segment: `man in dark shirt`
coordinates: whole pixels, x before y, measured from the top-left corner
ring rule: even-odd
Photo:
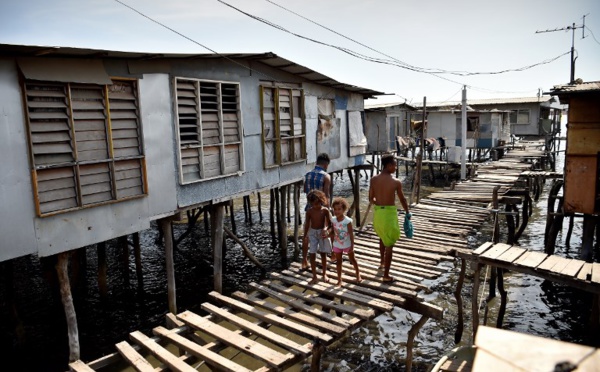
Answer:
[[[330,194],[331,178],[327,171],[328,166],[330,162],[330,159],[327,153],[322,153],[318,155],[315,167],[314,169],[306,173],[305,177],[304,188],[304,192],[307,194],[314,189],[319,190],[324,192],[328,200],[329,205],[330,203]]]

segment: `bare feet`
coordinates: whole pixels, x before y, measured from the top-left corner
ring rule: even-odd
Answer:
[[[319,279],[318,281],[318,278],[313,278],[309,283],[309,284],[313,285],[317,283],[318,283]]]
[[[322,280],[326,283],[329,283],[329,278],[325,275],[324,275]]]
[[[390,276],[385,277],[385,275],[382,279],[382,281],[386,283],[390,283],[394,281],[394,278]]]
[[[342,281],[338,281],[336,284],[336,287],[340,288],[341,286],[342,288]]]
[[[359,274],[356,278],[357,283],[359,283],[363,281],[362,277],[361,277]]]
[[[304,260],[303,259],[301,266],[301,271],[307,271],[309,269],[308,262]]]

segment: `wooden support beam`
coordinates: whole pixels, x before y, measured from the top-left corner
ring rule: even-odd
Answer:
[[[67,325],[69,348],[69,362],[74,362],[80,359],[80,349],[77,319],[71,291],[68,270],[68,265],[70,256],[70,252],[64,252],[59,254],[56,266],[62,303],[64,308]]]
[[[214,263],[213,267],[214,271],[213,273],[214,277],[214,290],[222,294],[223,287],[222,283],[223,267],[223,236],[224,228],[223,220],[225,204],[223,203],[212,205],[211,212],[211,241]]]
[[[143,275],[141,257],[141,249],[139,233],[137,232],[132,235],[133,240],[134,254],[136,270],[136,274],[139,288],[143,287]]]
[[[97,244],[98,273],[98,285],[99,293],[101,297],[106,297],[108,293],[107,278],[107,272],[106,249],[106,242],[101,242]]]
[[[174,266],[173,250],[174,246],[173,241],[173,235],[171,225],[171,220],[168,218],[162,218],[159,222],[163,234],[165,249],[165,254],[167,277],[168,303],[169,311],[174,314],[177,314],[176,297],[176,288]]]
[[[407,346],[406,370],[407,371],[412,371],[413,348],[414,344],[414,340],[420,329],[426,322],[429,318],[427,316],[423,315],[411,328],[408,333]]]
[[[463,312],[462,291],[464,280],[466,268],[466,262],[465,258],[461,258],[461,267],[459,277],[457,283],[456,289],[454,293],[457,303],[457,327],[455,333],[455,345],[461,342],[464,326],[464,316]]]

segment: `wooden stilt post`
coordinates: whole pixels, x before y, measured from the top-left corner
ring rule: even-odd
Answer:
[[[122,252],[122,261],[124,278],[126,283],[129,283],[129,255],[128,236],[126,235],[118,238],[119,247],[121,248]]]
[[[479,293],[480,279],[481,269],[484,265],[477,263],[474,272],[472,294],[472,329],[473,333],[472,342],[474,343],[475,338],[477,330],[479,323],[479,302],[478,304],[479,297]]]
[[[276,197],[276,193],[274,188],[273,188],[271,189],[270,190],[270,228],[272,240],[275,240],[276,237],[275,232],[275,215]]]
[[[97,250],[98,272],[98,285],[99,293],[101,297],[106,297],[108,293],[107,280],[107,271],[106,248],[106,242],[101,242],[97,244]]]
[[[205,234],[208,234],[209,230],[209,214],[208,207],[204,207],[203,210],[203,216],[204,222]]]
[[[248,215],[249,222],[252,226],[253,222],[251,206],[251,199],[249,195],[245,197],[247,198],[247,203]]]
[[[224,203],[212,205],[211,214],[211,242],[214,260],[214,267],[213,265],[214,273],[214,290],[222,294],[223,286],[222,282],[223,270],[223,255],[222,246],[224,229],[223,229]]]
[[[291,189],[291,185],[287,185],[289,186],[286,186],[286,196],[287,204],[286,208],[287,218],[287,224],[289,225],[291,222],[291,199],[290,194],[292,190]]]
[[[243,202],[244,216],[245,217],[244,221],[247,222],[249,221],[248,216],[248,200],[246,199],[250,198],[248,196],[244,196],[243,198]]]
[[[325,346],[319,341],[321,340],[316,339],[313,343],[312,351],[313,351],[311,364],[310,371],[313,372],[319,372],[321,371],[320,364],[322,354],[325,349]]]
[[[355,171],[354,174],[354,190],[353,188],[355,204],[354,202],[356,221],[356,226],[362,226],[360,212],[360,175],[359,171]]]
[[[350,207],[348,211],[347,212],[347,216],[351,218],[354,214],[356,207],[355,208],[356,200],[355,196]],[[352,169],[348,168],[347,171],[348,175],[351,185],[353,191],[355,187],[355,183],[354,178],[352,175]],[[360,170],[355,169],[354,171],[360,173]]]
[[[301,186],[299,182],[294,185],[294,192],[293,196],[294,202],[294,253],[297,254],[300,252],[299,237],[299,227],[300,215],[299,204],[300,188]]]
[[[58,276],[59,285],[62,303],[64,308],[68,331],[69,349],[69,362],[73,362],[80,359],[80,349],[77,320],[71,291],[71,289],[68,272],[68,267],[70,252],[63,252],[58,255],[58,261],[56,265],[56,269]]]
[[[593,246],[594,234],[596,223],[595,217],[588,214],[584,214],[583,221],[582,242],[581,255],[581,259],[591,263],[593,254]]]
[[[503,277],[504,269],[500,268],[496,268],[497,272],[498,288],[501,298],[501,302],[498,314],[496,328],[502,328],[504,314],[506,309],[507,301],[507,292],[504,286]]]
[[[457,286],[455,292],[454,292],[457,303],[457,318],[458,316],[457,324],[457,328],[455,332],[455,343],[457,344],[461,341],[463,332],[464,324],[463,308],[462,295],[462,289],[464,281],[466,266],[466,260],[463,258],[461,258],[461,265],[460,274],[457,282]]]
[[[568,247],[570,246],[570,242],[574,225],[574,214],[570,214],[569,217],[569,222],[567,236],[566,234],[565,246]]]
[[[424,325],[429,318],[427,316],[423,315],[411,328],[408,333],[407,346],[406,369],[406,371],[412,371],[413,348],[414,344],[414,340],[422,326]]]
[[[9,313],[9,326],[13,329],[16,341],[16,346],[21,346],[25,344],[26,338],[24,326],[19,314],[16,302],[16,295],[14,281],[14,268],[12,259],[0,263],[0,272],[2,272],[2,277],[4,285],[4,299],[6,308]]]
[[[234,202],[232,198],[229,202],[229,207],[230,217],[231,227],[234,234],[237,234],[237,230],[236,226],[234,208]]]
[[[278,211],[279,219],[278,217],[279,238],[279,242],[282,260],[285,261],[287,260],[287,222],[286,218],[287,196],[287,188],[290,186],[282,186],[279,193],[281,198],[280,205],[280,210]]]
[[[164,238],[165,254],[166,266],[168,298],[168,303],[169,311],[174,314],[177,314],[176,297],[176,287],[174,267],[173,248],[174,248],[172,231],[171,226],[171,220],[167,218],[164,218],[159,221]]]
[[[259,192],[257,192],[257,206],[259,217],[259,221],[262,222],[263,218],[262,212],[262,208],[261,193]]]
[[[506,220],[508,233],[507,240],[507,244],[511,245],[515,243],[515,219],[513,215],[510,213],[512,213],[514,209],[512,204],[507,204],[505,209],[507,213],[506,216]]]
[[[134,254],[136,270],[136,274],[139,288],[143,287],[143,276],[141,258],[141,250],[139,234],[138,232],[137,232],[132,235],[133,240]]]

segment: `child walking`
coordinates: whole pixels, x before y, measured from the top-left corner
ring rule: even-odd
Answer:
[[[319,190],[313,190],[308,193],[307,198],[308,203],[311,207],[306,212],[304,230],[303,247],[303,256],[302,269],[308,269],[307,257],[307,253],[310,253],[310,264],[313,278],[309,284],[314,284],[318,282],[316,271],[316,254],[318,250],[321,256],[322,270],[322,275],[323,281],[328,282],[327,271],[327,256],[331,251],[331,247],[329,227],[331,224],[331,215],[327,207],[328,203],[325,194]]]
[[[336,264],[338,280],[336,286],[341,288],[342,284],[342,257],[343,253],[347,253],[350,261],[355,270],[357,283],[362,281],[362,280],[353,249],[354,247],[354,237],[352,223],[352,218],[346,216],[346,211],[348,210],[349,206],[348,202],[342,198],[338,197],[334,199],[332,204],[334,216],[332,223],[333,231],[333,251],[336,256]]]

